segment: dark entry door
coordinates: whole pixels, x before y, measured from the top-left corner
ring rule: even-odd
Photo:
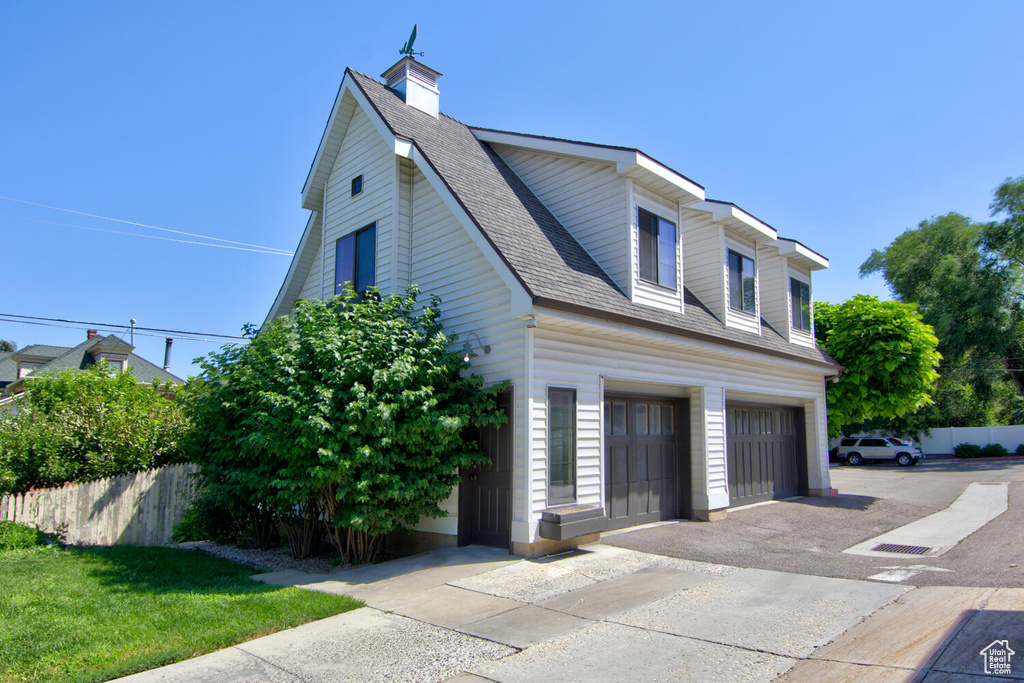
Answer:
[[[727,406],[728,481],[731,506],[740,505],[795,496],[806,492],[806,459],[804,452],[802,434],[802,411],[793,408],[765,405],[731,404]]]
[[[678,448],[685,440],[687,420],[680,420],[680,404],[685,406],[687,402],[669,398],[608,395],[605,401],[606,495],[610,530],[677,518],[690,512],[683,508],[683,491],[689,492],[688,461],[684,465]]]
[[[499,398],[499,406],[510,419],[500,428],[488,427],[480,430],[476,437],[481,448],[492,460],[488,465],[472,468],[464,473],[460,490],[460,545],[478,544],[506,548],[510,548],[511,490],[512,456],[512,420],[510,392],[506,391]]]

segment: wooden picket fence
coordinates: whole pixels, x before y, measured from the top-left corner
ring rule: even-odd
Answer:
[[[0,497],[0,520],[9,520],[37,526],[42,531],[61,534],[66,543],[93,545],[131,544],[161,545],[169,542],[173,528],[181,519],[195,492],[196,481],[192,474],[199,470],[195,464],[181,464],[133,474],[87,482],[66,484],[57,488],[31,490],[23,494]]]

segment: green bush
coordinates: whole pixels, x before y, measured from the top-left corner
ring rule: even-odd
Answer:
[[[1000,444],[994,443],[989,443],[981,449],[981,457],[1006,457],[1009,453],[1008,449]]]
[[[1024,444],[1019,444],[1016,449],[1015,452],[1016,455],[1020,456],[1024,455]]]
[[[979,457],[982,451],[982,447],[975,444],[963,443],[954,447],[954,455],[958,458],[972,458]]]
[[[291,316],[280,317],[263,328],[247,347],[227,348],[202,360],[203,374],[187,399],[195,425],[194,461],[199,463],[204,488],[216,499],[249,506],[252,515],[272,514],[297,558],[313,552],[325,532],[346,561],[370,563],[382,547],[385,533],[413,525],[422,517],[440,517],[448,514],[440,506],[460,480],[460,469],[488,462],[477,443],[465,438],[467,428],[503,424],[507,419],[495,400],[505,385],[483,387],[483,378],[464,372],[469,368],[452,337],[444,334],[437,298],[424,305],[417,302],[417,289],[410,285],[405,295],[377,296],[375,290],[362,298],[350,289],[332,300],[300,301]]]
[[[17,493],[33,488],[50,487],[73,481],[85,481],[135,472],[184,461],[179,441],[189,426],[181,406],[167,395],[168,387],[141,386],[128,372],[112,372],[105,363],[90,366],[83,373],[69,370],[34,377],[27,382],[24,394],[17,402],[18,413],[0,415],[0,494]]]
[[[191,502],[182,519],[173,529],[171,540],[178,543],[198,541],[208,541],[228,545],[242,545],[248,542],[247,536],[250,530],[247,515],[241,510],[231,508],[226,501],[207,494],[201,494]],[[257,539],[252,542],[259,547],[268,547],[269,542],[260,543]]]
[[[5,520],[0,522],[0,551],[10,550],[27,549],[42,545],[50,545],[56,543],[57,539],[55,535],[42,532],[32,526]]]

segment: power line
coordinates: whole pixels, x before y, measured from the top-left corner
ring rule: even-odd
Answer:
[[[132,325],[102,323],[14,314],[0,313],[0,319],[5,322],[15,322],[27,324],[35,324],[60,327],[57,323],[67,323],[64,326],[76,329],[83,326],[115,330],[130,330]],[[178,335],[178,338],[192,337],[199,341],[223,341],[240,340],[236,343],[245,343],[249,338],[238,335],[227,335],[212,333],[134,326],[136,333],[145,336],[163,336],[167,334]],[[218,339],[199,339],[199,337],[214,337]],[[145,334],[141,331],[159,333],[161,334]]]
[[[0,215],[0,218],[53,225],[75,228],[92,231],[113,234],[130,236],[195,245],[259,253],[291,257],[292,253],[275,250],[268,248],[252,248],[222,244],[217,244],[149,235],[107,229],[52,221],[7,215]]]
[[[0,318],[0,322],[4,322],[31,325],[71,329],[96,329],[99,331],[107,331],[124,336],[130,331],[124,328],[106,328],[102,326],[98,326],[94,328],[88,328],[76,325],[70,325],[22,320],[12,320]],[[185,336],[175,336],[176,340],[242,345],[246,342],[218,339],[211,339],[199,337]],[[162,334],[157,334],[135,331],[136,336],[144,336],[157,338],[166,337]]]
[[[291,255],[291,252],[281,249],[215,237],[192,233],[136,222],[53,206],[0,195],[0,199],[13,202],[95,218],[161,231],[238,245],[278,252],[285,255]]]

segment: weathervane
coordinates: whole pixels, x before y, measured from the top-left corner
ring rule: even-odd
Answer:
[[[409,38],[400,50],[400,54],[405,55],[409,57],[413,57],[417,55],[422,56],[426,53],[422,52],[414,52],[413,45],[417,35],[417,25],[414,23],[414,27]]]

